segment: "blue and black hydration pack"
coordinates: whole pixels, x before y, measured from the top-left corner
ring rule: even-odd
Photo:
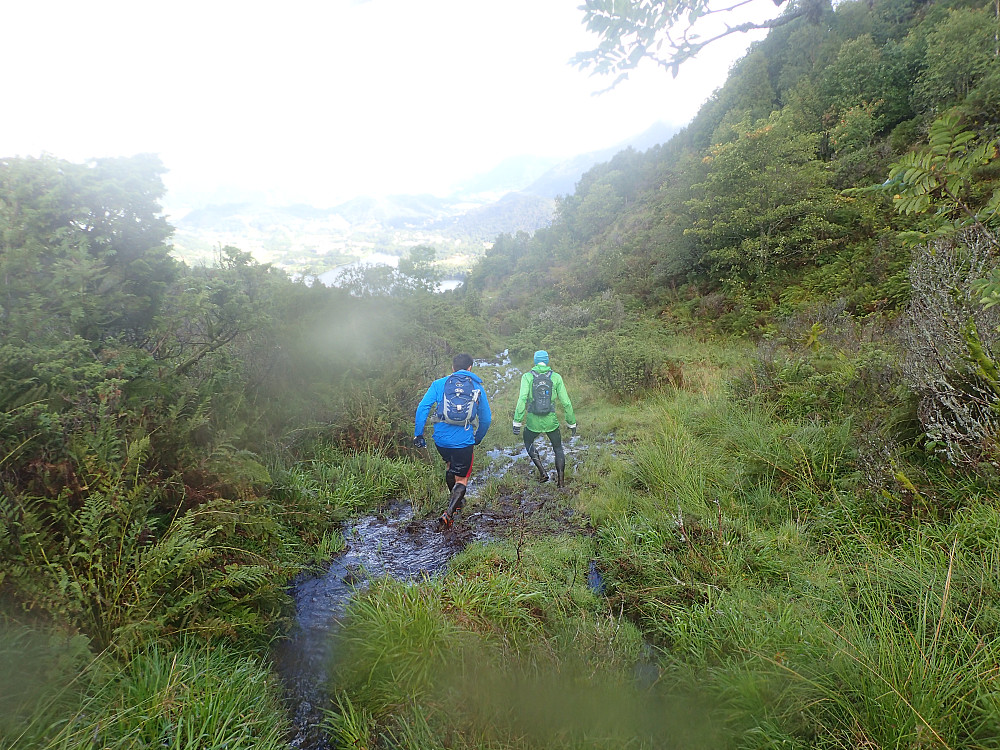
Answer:
[[[532,396],[527,409],[532,413],[538,415],[545,415],[554,412],[552,399],[553,391],[552,376],[552,371],[539,372],[532,370],[533,381],[532,386]]]
[[[462,426],[468,429],[478,416],[478,403],[480,391],[475,380],[469,374],[461,373],[454,373],[445,380],[443,397],[437,405],[437,420],[448,424]]]

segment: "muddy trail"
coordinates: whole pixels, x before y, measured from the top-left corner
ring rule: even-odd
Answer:
[[[324,750],[329,747],[320,729],[329,698],[325,683],[334,634],[353,594],[367,586],[369,581],[386,576],[403,581],[443,574],[450,559],[471,543],[550,534],[589,533],[587,521],[573,511],[568,501],[574,492],[573,477],[589,446],[579,436],[564,442],[567,464],[567,488],[556,487],[552,450],[543,436],[535,443],[551,479],[541,483],[522,445],[494,449],[484,453],[485,462],[478,454],[464,509],[458,513],[453,528],[439,532],[436,519],[448,503],[442,468],[441,504],[416,517],[411,503],[403,499],[344,525],[345,550],[334,558],[325,572],[298,579],[292,589],[296,609],[294,624],[272,652],[275,666],[284,683],[295,732],[290,746],[307,750]],[[491,398],[519,373],[502,354],[496,361],[475,363]],[[492,429],[510,429],[501,420]]]

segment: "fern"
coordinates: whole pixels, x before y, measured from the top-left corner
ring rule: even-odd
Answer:
[[[957,116],[945,115],[932,123],[927,145],[905,155],[892,166],[887,181],[876,190],[890,195],[897,212],[904,214],[929,214],[927,231],[905,233],[904,239],[919,241],[951,235],[964,228],[974,226],[983,229],[994,245],[999,244],[995,235],[985,229],[996,223],[1000,206],[1000,188],[995,189],[984,202],[978,203],[974,195],[974,179],[976,172],[996,158],[998,151],[996,140],[977,141],[976,133],[965,130]]]
[[[160,490],[144,482],[138,472],[148,444],[138,440],[126,451],[127,461],[111,476],[98,477],[78,510],[65,517],[65,524],[45,524],[46,511],[68,504],[66,499],[32,502],[1,538],[4,549],[13,551],[19,560],[5,570],[32,604],[61,620],[67,620],[89,635],[96,647],[129,651],[166,633],[193,631],[230,635],[243,628],[260,629],[262,612],[270,616],[281,596],[272,585],[273,567],[265,561],[246,564],[244,553],[218,543],[220,526],[206,526],[196,508],[169,519],[158,518],[153,512]],[[17,515],[11,499],[4,497],[0,506],[8,518]]]

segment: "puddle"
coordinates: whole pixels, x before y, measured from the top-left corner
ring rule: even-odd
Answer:
[[[509,350],[505,350],[493,358],[474,360],[473,365],[473,371],[480,375],[488,397],[491,401],[505,385],[515,380],[519,380],[522,374],[520,369],[512,365],[509,355]]]
[[[605,586],[603,578],[597,566],[596,561],[591,560],[589,564],[588,577],[588,586],[594,593],[600,596],[604,596],[605,592]]]
[[[490,464],[480,473],[483,479],[501,479],[512,469],[519,464],[531,465],[531,461],[522,442],[514,447],[508,446],[489,450],[486,454]],[[567,475],[572,476],[574,469],[583,461],[583,456],[591,446],[578,436],[563,440],[563,449],[566,459]],[[555,480],[554,453],[545,435],[540,435],[534,443],[543,465],[549,474],[550,480]],[[531,470],[534,477],[534,467]]]

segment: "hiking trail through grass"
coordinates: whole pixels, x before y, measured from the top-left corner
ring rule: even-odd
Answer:
[[[473,472],[464,509],[457,514],[454,526],[446,531],[437,530],[437,518],[448,502],[443,480],[440,507],[433,507],[418,517],[410,500],[398,500],[377,511],[346,523],[343,532],[347,548],[332,559],[326,573],[302,577],[294,583],[295,620],[285,639],[279,642],[273,652],[274,663],[285,684],[296,734],[290,746],[310,750],[321,750],[330,747],[320,729],[329,697],[325,682],[332,655],[333,637],[354,593],[365,588],[373,578],[389,577],[399,580],[414,580],[443,573],[451,559],[471,543],[549,534],[590,533],[589,523],[566,502],[575,494],[574,473],[591,445],[576,436],[564,442],[567,464],[567,487],[556,488],[552,448],[543,435],[535,442],[544,465],[550,470],[550,481],[541,483],[519,438],[516,446],[502,446],[485,451],[486,465]],[[494,360],[475,362],[492,401],[520,375],[504,352]],[[501,419],[495,421],[492,430],[510,429]],[[599,577],[592,567],[591,578],[599,585]]]

